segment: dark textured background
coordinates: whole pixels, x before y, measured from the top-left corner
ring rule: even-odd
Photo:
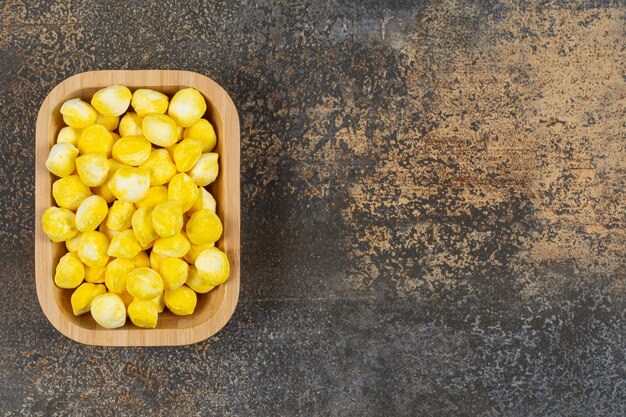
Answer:
[[[626,381],[624,327],[626,260],[626,68],[625,3],[621,1],[313,1],[115,2],[1,1],[0,54],[0,200],[0,320],[0,408],[4,414],[233,415],[510,416],[624,416]],[[187,69],[211,76],[230,93],[239,110],[242,128],[242,289],[238,308],[229,324],[211,340],[188,347],[136,349],[88,347],[71,342],[53,329],[38,307],[34,288],[33,227],[34,123],[40,103],[57,82],[83,70],[118,69]]]

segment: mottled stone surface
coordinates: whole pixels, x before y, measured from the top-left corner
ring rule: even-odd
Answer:
[[[181,415],[562,416],[624,416],[626,380],[624,328],[626,264],[626,66],[625,3],[621,1],[360,1],[286,1],[156,2],[32,1],[10,0],[1,3],[0,42],[0,240],[0,318],[0,411],[7,415]],[[34,286],[33,198],[34,126],[38,107],[52,87],[70,75],[89,69],[187,68],[213,77],[231,94],[239,110],[242,127],[242,290],[238,308],[230,323],[211,340],[188,347],[137,349],[87,347],[70,341],[51,328],[37,304]]]

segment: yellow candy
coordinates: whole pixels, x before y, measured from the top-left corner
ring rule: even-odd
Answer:
[[[230,268],[228,259],[225,253],[216,248],[210,248],[204,250],[198,257],[196,260],[195,265],[201,278],[209,284],[216,286],[222,284],[228,279],[230,272]]]
[[[107,217],[108,209],[108,205],[102,196],[94,195],[85,199],[78,208],[75,219],[76,227],[79,232],[94,231],[102,222]]]
[[[115,132],[110,132],[114,140],[114,143],[118,140],[120,139],[120,135]]]
[[[131,226],[132,216],[135,212],[135,208],[133,204],[128,202],[118,200],[113,203],[114,204],[110,207],[106,223],[106,227],[111,230],[118,231],[122,230],[127,229]]]
[[[60,112],[62,114],[64,122],[69,126],[77,129],[81,129],[91,125],[97,120],[97,112],[92,106],[79,98],[67,100],[61,107]]]
[[[215,181],[219,173],[218,153],[203,153],[192,169],[187,173],[198,186],[206,186]]]
[[[123,116],[119,123],[119,133],[122,137],[131,136],[142,136],[142,124],[143,118],[132,112],[128,112],[127,114]]]
[[[155,328],[158,320],[158,315],[157,306],[150,300],[134,299],[128,307],[128,316],[135,325],[142,328]]]
[[[71,297],[71,304],[74,315],[78,316],[88,312],[91,310],[91,305],[95,297],[106,293],[105,285],[98,285],[91,283],[82,283],[73,293]]]
[[[116,198],[111,191],[107,184],[107,182],[105,182],[105,183],[101,185],[96,187],[92,187],[92,189],[93,193],[97,194],[103,197],[108,204],[113,203],[116,199]]]
[[[91,306],[91,314],[95,321],[101,326],[108,329],[118,328],[124,326],[126,319],[126,308],[122,299],[118,294],[112,293],[108,293],[97,296],[93,300]]]
[[[176,142],[179,142],[182,138],[183,140],[184,128],[180,126],[179,126],[177,126],[176,138]]]
[[[174,236],[182,230],[183,224],[183,212],[180,204],[176,201],[167,200],[156,205],[152,211],[151,217],[152,219],[152,224],[157,234],[163,238],[168,238]]]
[[[185,173],[179,173],[173,177],[168,185],[168,199],[178,201],[181,205],[183,212],[187,212],[193,205],[198,195],[199,191],[197,186],[193,180]]]
[[[196,245],[204,245],[215,242],[219,239],[222,234],[223,230],[222,224],[218,216],[214,212],[204,209],[194,213],[189,220],[186,227],[187,236],[192,243]]]
[[[152,224],[152,209],[144,206],[137,209],[132,218],[132,228],[137,239],[140,245],[144,247],[159,237]]]
[[[49,207],[44,213],[42,217],[42,224],[44,233],[54,242],[62,242],[73,238],[77,233],[75,222],[75,214],[68,209],[56,207]],[[182,218],[181,220],[181,228],[182,226]]]
[[[68,252],[77,252],[79,243],[82,236],[82,233],[78,232],[74,237],[65,241],[66,249],[67,247]]]
[[[187,280],[189,272],[189,265],[184,261],[178,258],[172,257],[165,259],[160,263],[159,272],[163,280],[165,290],[172,290],[177,288],[184,284]]]
[[[158,238],[155,242],[152,251],[160,255],[168,257],[184,257],[190,249],[190,245],[189,241],[183,233],[179,233],[169,238]]]
[[[193,168],[199,160],[202,154],[202,143],[199,139],[189,138],[188,139],[184,139],[175,146],[173,155],[177,170],[180,172],[187,172]]]
[[[100,268],[93,268],[85,265],[85,276],[84,278],[86,282],[93,283],[105,283],[105,277],[106,267]]]
[[[165,304],[172,313],[179,316],[188,315],[192,314],[194,312],[197,302],[197,294],[187,286],[184,285],[173,290],[169,290],[165,291],[164,300]]]
[[[134,264],[131,260],[125,259],[115,259],[107,265],[105,273],[105,284],[109,291],[116,293],[122,293],[126,291],[126,278],[135,268]]]
[[[120,200],[132,203],[139,201],[145,197],[150,187],[150,176],[148,171],[144,169],[131,167],[122,167],[117,170],[113,176],[109,187],[114,195]]]
[[[96,268],[102,268],[107,264],[109,257],[107,253],[109,244],[109,241],[105,234],[97,231],[91,231],[87,232],[84,232],[79,244],[78,251],[78,255],[83,263],[88,266]]]
[[[104,126],[110,133],[111,131],[113,136],[113,130],[117,129],[119,122],[119,116],[105,116],[99,113],[95,123]]]
[[[195,123],[191,126],[184,130],[183,138],[193,138],[201,140],[203,145],[202,152],[211,152],[215,146],[217,140],[215,131],[213,127],[209,121],[205,119],[200,119]]]
[[[149,300],[158,296],[164,289],[163,281],[160,275],[155,271],[149,268],[137,268],[127,275],[126,283],[127,291],[132,295],[137,298],[145,300]]]
[[[134,299],[134,297],[126,291],[123,292],[118,294],[117,293],[122,300],[126,309],[127,309]]]
[[[70,175],[70,176],[62,178],[54,182],[52,188],[52,194],[58,206],[72,211],[77,210],[82,201],[91,195],[91,189],[81,181],[78,175]]]
[[[150,254],[150,266],[153,270],[158,271],[161,263],[163,260],[167,258],[168,257],[162,256],[153,251],[151,251]]]
[[[216,213],[216,202],[213,196],[203,187],[199,187],[199,191],[198,196],[189,211],[186,213],[190,215],[199,210],[206,209]]]
[[[173,176],[177,173],[176,167],[166,149],[158,149],[153,151],[152,151],[149,157],[140,167],[149,171],[150,175],[150,181],[151,185],[163,185],[170,181]]]
[[[139,116],[145,116],[149,114],[164,114],[168,108],[169,100],[167,96],[159,92],[149,89],[138,89],[133,93],[131,105]]]
[[[103,126],[98,124],[87,126],[83,131],[78,141],[77,146],[81,154],[86,154],[92,152],[104,153],[107,157],[111,155],[114,140],[112,134]]]
[[[143,134],[149,141],[158,146],[167,147],[172,145],[176,142],[178,134],[178,128],[173,119],[166,115],[156,114],[152,114],[144,117],[142,124],[142,130]]]
[[[208,282],[201,278],[195,266],[190,266],[189,271],[189,276],[185,284],[190,287],[194,291],[197,293],[207,293],[216,287],[207,283]]]
[[[173,160],[174,156],[174,152],[177,145],[178,144],[174,144],[168,147],[164,148],[168,153],[171,159]]]
[[[110,242],[110,239],[111,241],[113,237],[121,231],[112,230],[110,229],[106,226],[106,222],[102,222],[104,223],[101,223],[98,229],[98,230],[106,235]]]
[[[186,261],[190,264],[194,265],[197,258],[204,250],[209,248],[214,247],[214,243],[209,243],[211,244],[201,245],[196,245],[192,244],[190,245],[190,249],[186,255],[184,257],[185,261]]]
[[[150,300],[156,306],[158,314],[163,312],[165,307],[164,300],[164,294],[163,291],[160,295]]]
[[[127,87],[119,85],[112,85],[95,92],[92,98],[91,103],[94,108],[104,116],[119,116],[126,112],[130,103],[132,95],[130,91]]]
[[[68,143],[76,147],[78,143],[78,140],[82,133],[82,129],[76,129],[69,126],[64,126],[66,127],[61,128],[58,134],[56,143]]]
[[[76,159],[76,166],[77,172],[82,182],[89,187],[95,187],[103,185],[106,182],[109,171],[109,164],[106,155],[102,153],[91,152],[83,155]]]
[[[108,248],[108,255],[111,256],[124,259],[133,259],[142,249],[134,233],[131,229],[121,231],[121,232],[114,236]]]
[[[77,287],[83,282],[85,271],[84,266],[77,254],[73,252],[69,252],[60,258],[59,262],[57,265],[54,280],[55,283],[58,287],[68,289]]]
[[[178,91],[171,100],[167,114],[173,118],[177,125],[184,127],[189,127],[196,123],[203,116],[206,111],[207,107],[204,97],[195,89],[191,88],[187,88]]]
[[[57,143],[51,149],[45,164],[47,169],[53,174],[59,177],[65,177],[71,175],[76,168],[75,161],[79,151],[71,143]]]
[[[150,155],[152,150],[150,142],[142,136],[128,136],[120,138],[114,145],[112,151],[113,158],[129,166],[138,166],[146,162]]]
[[[142,245],[142,251],[145,251],[152,248],[154,244],[154,241],[152,241],[146,245]]]
[[[135,268],[144,267],[150,267],[150,262],[148,254],[144,251],[141,251],[132,260],[135,266]]]
[[[143,199],[136,203],[137,208],[146,207],[152,208],[158,204],[166,200],[168,195],[167,187],[162,185],[158,185],[156,186],[151,186],[146,195]]]

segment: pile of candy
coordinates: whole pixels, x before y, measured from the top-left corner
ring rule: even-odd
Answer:
[[[90,312],[97,323],[107,329],[124,326],[127,315],[137,327],[156,328],[158,316],[166,307],[176,315],[192,315],[197,303],[197,293],[206,293],[227,280],[231,269],[226,254],[214,246],[223,233],[222,223],[216,212],[216,201],[205,187],[215,181],[219,173],[218,154],[212,152],[217,140],[213,125],[203,117],[207,109],[204,97],[194,88],[181,89],[170,99],[165,94],[149,89],[139,89],[133,92],[121,85],[112,85],[96,92],[89,103],[77,98],[66,101],[60,111],[67,126],[62,128],[46,162],[47,169],[58,178],[52,185],[52,193],[57,206],[48,208],[42,218],[43,230],[53,242],[65,242],[68,252],[58,261],[54,281],[59,288],[72,289],[71,304],[75,316]]]

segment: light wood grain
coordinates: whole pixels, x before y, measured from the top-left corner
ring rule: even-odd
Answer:
[[[49,320],[61,333],[74,340],[85,344],[108,346],[144,346],[183,345],[199,342],[218,332],[230,319],[238,301],[240,278],[240,140],[238,112],[228,94],[215,81],[197,73],[186,71],[154,70],[106,70],[81,73],[66,79],[53,89],[42,104],[38,115],[36,129],[35,196],[35,270],[37,294],[42,309]],[[51,193],[51,186],[54,178],[45,167],[46,158],[63,123],[59,110],[63,102],[71,98],[79,97],[88,101],[96,90],[112,84],[126,85],[132,90],[142,87],[151,88],[171,95],[181,88],[192,87],[200,91],[207,101],[207,112],[205,116],[214,126],[218,139],[215,152],[220,154],[220,173],[216,181],[208,187],[217,202],[217,212],[224,225],[224,233],[217,246],[226,253],[230,261],[230,276],[227,282],[207,294],[199,294],[196,311],[192,316],[179,317],[167,312],[159,315],[159,322],[156,329],[143,329],[133,326],[129,320],[123,328],[108,330],[98,326],[89,314],[76,317],[72,313],[70,302],[71,291],[57,288],[53,282],[54,271],[58,260],[66,251],[64,244],[51,243],[42,230],[41,219],[44,211],[54,203]]]

